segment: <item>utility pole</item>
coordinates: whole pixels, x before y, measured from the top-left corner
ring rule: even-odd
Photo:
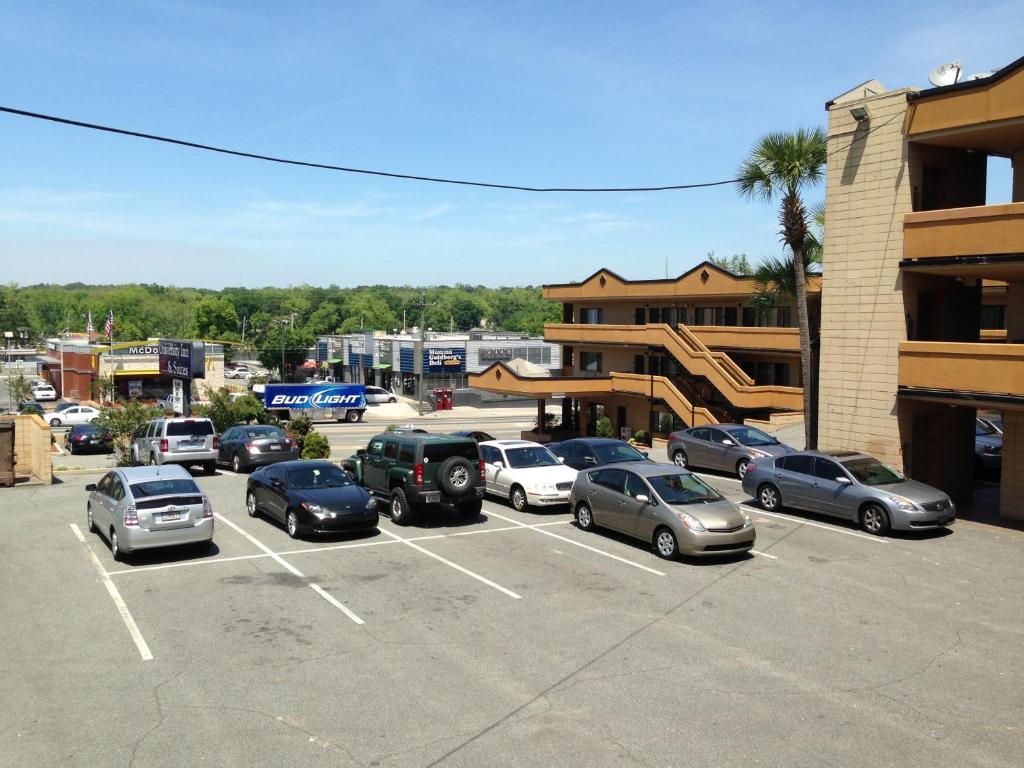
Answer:
[[[281,333],[281,361],[280,365],[281,373],[281,382],[284,383],[285,379],[285,325],[284,321],[280,321]]]
[[[427,366],[424,360],[425,342],[425,308],[427,305],[425,292],[423,293],[419,305],[421,311],[420,316],[420,341],[418,355],[418,360],[420,369],[417,389],[418,397],[418,412],[421,417],[424,412],[424,406],[425,370]]]

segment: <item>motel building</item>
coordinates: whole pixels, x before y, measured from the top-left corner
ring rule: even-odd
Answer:
[[[598,419],[607,415],[617,435],[628,437],[641,429],[661,436],[686,426],[768,419],[780,414],[799,414],[803,408],[798,333],[794,308],[785,305],[759,310],[749,304],[756,288],[753,278],[737,276],[706,261],[676,278],[630,281],[605,268],[578,283],[545,285],[543,298],[561,303],[563,322],[545,325],[544,340],[561,344],[562,370],[555,376],[523,376],[500,361],[469,377],[471,386],[488,391],[537,398],[541,407],[545,399],[562,398],[562,426],[593,436]],[[817,306],[821,278],[808,280],[809,303]]]

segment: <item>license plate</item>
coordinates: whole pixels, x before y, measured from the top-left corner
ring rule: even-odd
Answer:
[[[269,450],[278,451],[282,449],[280,445],[271,445]]]
[[[177,521],[181,519],[181,513],[165,513],[161,515],[161,522],[170,522]]]

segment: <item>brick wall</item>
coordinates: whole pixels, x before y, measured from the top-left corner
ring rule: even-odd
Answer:
[[[822,299],[819,415],[819,445],[823,448],[849,448],[867,451],[901,468],[903,464],[895,400],[898,384],[898,346],[906,334],[899,262],[902,256],[904,214],[911,210],[911,192],[907,172],[907,150],[903,135],[903,116],[907,110],[906,89],[864,100],[833,105],[829,112],[829,155],[826,184],[826,223]],[[849,110],[857,103],[868,105],[871,125],[859,129]]]

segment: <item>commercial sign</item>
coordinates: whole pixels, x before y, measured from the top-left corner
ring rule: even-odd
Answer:
[[[430,348],[423,351],[428,373],[456,373],[465,371],[465,348]]]
[[[365,406],[365,385],[313,384],[267,384],[264,393],[264,404],[268,409],[275,408],[309,409],[316,408],[361,408]]]
[[[161,374],[183,379],[205,378],[205,346],[204,342],[159,339],[159,369]]]
[[[141,396],[142,392],[142,380],[129,380],[127,385],[129,398],[137,398]]]
[[[181,379],[175,378],[172,382],[172,386],[171,403],[172,409],[176,414],[180,414],[184,413],[184,384]]]
[[[140,344],[123,347],[119,347],[112,350],[113,354],[118,355],[134,356],[151,355],[159,355],[159,348],[158,344],[147,344]]]

